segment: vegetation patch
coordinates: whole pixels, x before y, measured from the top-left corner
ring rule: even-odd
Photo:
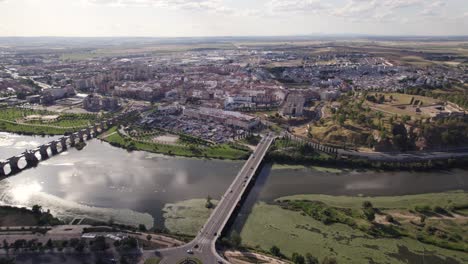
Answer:
[[[0,131],[31,135],[61,135],[74,132],[80,129],[88,126],[98,121],[99,118],[104,118],[93,114],[80,114],[58,113],[42,110],[37,110],[13,107],[14,108],[4,108],[0,110]],[[47,118],[53,115],[55,118]]]
[[[146,259],[144,263],[145,264],[159,264],[161,260],[160,258],[152,257],[153,258]]]
[[[239,159],[247,159],[250,153],[250,151],[244,147],[233,144],[215,144],[211,145],[201,144],[196,144],[197,140],[190,137],[192,144],[181,145],[181,144],[174,145],[157,143],[158,142],[139,141],[123,135],[115,128],[110,130],[104,140],[115,146],[124,148],[130,150],[141,150],[155,153],[159,153],[169,155],[191,157],[238,160]],[[185,142],[190,139],[187,135],[183,140]]]
[[[308,252],[322,262],[326,258],[335,258],[338,263],[422,263],[423,259],[444,260],[454,260],[449,263],[465,263],[468,259],[468,253],[461,251],[450,250],[431,244],[423,243],[411,237],[404,236],[400,238],[382,237],[377,237],[370,235],[366,232],[342,223],[326,224],[300,211],[284,209],[280,206],[263,203],[257,203],[253,208],[241,230],[242,243],[246,246],[267,252],[274,246],[280,249],[280,253],[289,258],[296,252],[305,256]],[[414,258],[412,262],[405,261],[410,254]],[[363,204],[356,201],[356,205],[361,208]],[[406,251],[401,251],[400,248],[406,248]],[[432,263],[446,263],[442,261]],[[286,200],[285,197],[278,200]]]
[[[41,206],[34,205],[31,210],[25,208],[21,208],[6,206],[0,206],[0,226],[4,227],[15,226],[36,226],[57,225],[62,224],[61,221],[51,215],[49,211],[43,212]]]
[[[166,204],[163,209],[164,214],[163,215],[165,223],[165,227],[172,233],[177,234],[191,235],[195,236],[205,223],[209,217],[217,203],[218,202],[210,199],[210,203],[214,206],[207,207],[207,199],[194,199],[171,204]]]

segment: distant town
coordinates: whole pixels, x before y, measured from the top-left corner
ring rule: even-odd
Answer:
[[[0,210],[7,220],[0,219],[0,239],[3,243],[2,254],[22,264],[39,256],[48,256],[52,263],[60,263],[60,257],[69,257],[66,263],[299,263],[415,263],[429,254],[430,263],[467,263],[467,203],[466,166],[468,159],[468,67],[467,38],[393,38],[332,39],[309,38],[257,38],[235,39],[94,39],[83,41],[31,37],[26,44],[13,42],[20,40],[0,38],[0,127],[5,142],[14,142],[20,146],[0,153],[0,175],[9,185],[26,175],[54,175],[55,167],[59,170],[58,181],[63,186],[53,193],[62,203],[51,202],[53,198],[19,200],[6,186]],[[76,189],[85,192],[90,189],[88,194],[58,196]],[[419,179],[435,179],[440,173],[447,174],[446,182]],[[355,253],[354,246],[367,251],[364,255]],[[318,186],[325,186],[325,193],[316,193]],[[122,203],[113,204],[117,193]],[[417,191],[404,189],[412,183]],[[264,184],[271,195],[260,191]],[[295,184],[294,191],[289,191],[288,184]],[[74,171],[60,170],[73,165]],[[200,183],[190,175],[200,175]],[[141,179],[150,175],[151,183]],[[383,187],[387,181],[397,182]]]

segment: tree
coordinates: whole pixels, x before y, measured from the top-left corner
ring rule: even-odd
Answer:
[[[209,209],[213,208],[214,206],[213,202],[212,204],[212,200],[211,196],[208,195],[206,199],[205,207]]]
[[[387,222],[392,223],[395,221],[392,215],[386,215],[386,216],[385,218]]]
[[[151,242],[152,236],[148,234],[146,237],[146,238],[149,242],[150,240]]]
[[[230,242],[233,247],[238,248],[240,247],[242,243],[242,239],[238,232],[234,231],[233,231],[230,236]]]
[[[0,264],[15,264],[15,260],[13,258],[9,259],[11,258],[0,258]]]
[[[128,237],[126,238],[121,240],[120,246],[119,249],[123,251],[130,251],[135,249],[138,247],[138,243],[136,239],[132,237]]]
[[[51,239],[48,239],[46,243],[46,247],[50,249],[54,248],[53,247],[53,243]]]
[[[372,221],[375,219],[375,209],[373,207],[372,203],[369,201],[364,201],[362,207],[363,205],[363,210],[364,216],[365,216],[367,220]]]
[[[138,229],[143,232],[147,231],[146,226],[143,224],[139,224],[139,228]]]
[[[42,214],[42,208],[41,206],[36,204],[37,205],[33,205],[32,208],[32,210],[33,214],[38,215]]]
[[[126,257],[125,256],[121,256],[120,260],[120,264],[128,264],[129,263]]]
[[[373,204],[369,201],[365,201],[362,203],[362,207],[365,208],[373,208]]]
[[[280,250],[277,246],[272,246],[270,249],[270,253],[275,256],[280,257],[282,254]]]
[[[305,256],[305,263],[308,264],[319,264],[319,263],[318,259],[313,256],[309,253],[308,252]]]
[[[9,248],[9,244],[6,240],[5,238],[3,241],[3,248],[6,250],[10,249]]]
[[[94,251],[103,251],[109,248],[109,246],[106,242],[105,238],[102,236],[98,236],[100,237],[96,237],[91,246],[91,250]]]
[[[294,264],[305,264],[305,260],[304,256],[301,255],[301,254],[294,252],[292,255],[292,260]]]

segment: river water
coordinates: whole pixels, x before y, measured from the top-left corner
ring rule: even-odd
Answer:
[[[112,220],[128,224],[145,224],[149,227],[162,224],[162,209],[165,204],[196,198],[203,198],[209,195],[215,199],[219,199],[242,166],[242,162],[177,158],[142,152],[129,152],[97,140],[90,140],[82,151],[71,149],[40,163],[36,168],[26,170],[14,176],[0,181],[0,202],[4,204],[30,207],[35,204],[39,204],[61,218],[70,219],[83,216],[100,220]],[[5,159],[25,150],[16,148],[18,145],[24,148],[26,141],[30,148],[52,140],[51,138],[40,138],[3,134],[2,145],[0,149],[0,158]]]
[[[118,222],[129,224],[144,224],[150,227],[154,224],[158,227],[163,226],[162,209],[165,204],[197,198],[204,198],[209,195],[215,199],[220,198],[244,163],[237,161],[206,160],[170,157],[143,152],[129,152],[92,139],[82,151],[71,149],[41,163],[36,167],[0,181],[0,203],[10,205],[30,207],[35,204],[39,204],[61,218],[87,217],[100,220],[112,219]],[[287,195],[313,193],[336,195],[395,195],[454,190],[468,190],[467,171],[459,170],[432,172],[360,172],[356,171],[326,172],[314,168],[286,169],[273,169],[268,163],[261,171],[242,211],[248,213],[250,205],[260,200],[269,201]],[[2,133],[0,139],[0,159],[4,159],[53,139],[38,137],[20,136]]]

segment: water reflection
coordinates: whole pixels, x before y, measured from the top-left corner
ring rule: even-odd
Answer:
[[[41,163],[37,167],[24,171],[17,175],[6,179],[0,182],[0,200],[5,203],[15,205],[31,206],[35,203],[40,203],[44,207],[61,216],[69,216],[71,212],[78,214],[92,213],[94,218],[110,219],[101,212],[108,211],[116,221],[137,221],[123,217],[121,213],[111,212],[109,208],[117,208],[119,212],[124,211],[128,214],[140,214],[141,220],[148,222],[147,216],[154,218],[155,223],[159,226],[163,224],[161,208],[166,204],[194,198],[203,198],[209,195],[215,198],[219,198],[237,173],[243,162],[219,161],[209,161],[194,159],[175,158],[141,152],[129,152],[113,147],[105,143],[93,139],[82,151],[71,149]],[[99,210],[90,210],[94,208]]]
[[[42,144],[47,143],[51,141],[59,138],[61,136],[55,136],[51,137],[47,136],[44,137],[40,136],[31,136],[17,135],[9,133],[4,132],[0,132],[0,159],[6,159],[19,154],[23,152],[27,149],[31,149],[37,147]]]

